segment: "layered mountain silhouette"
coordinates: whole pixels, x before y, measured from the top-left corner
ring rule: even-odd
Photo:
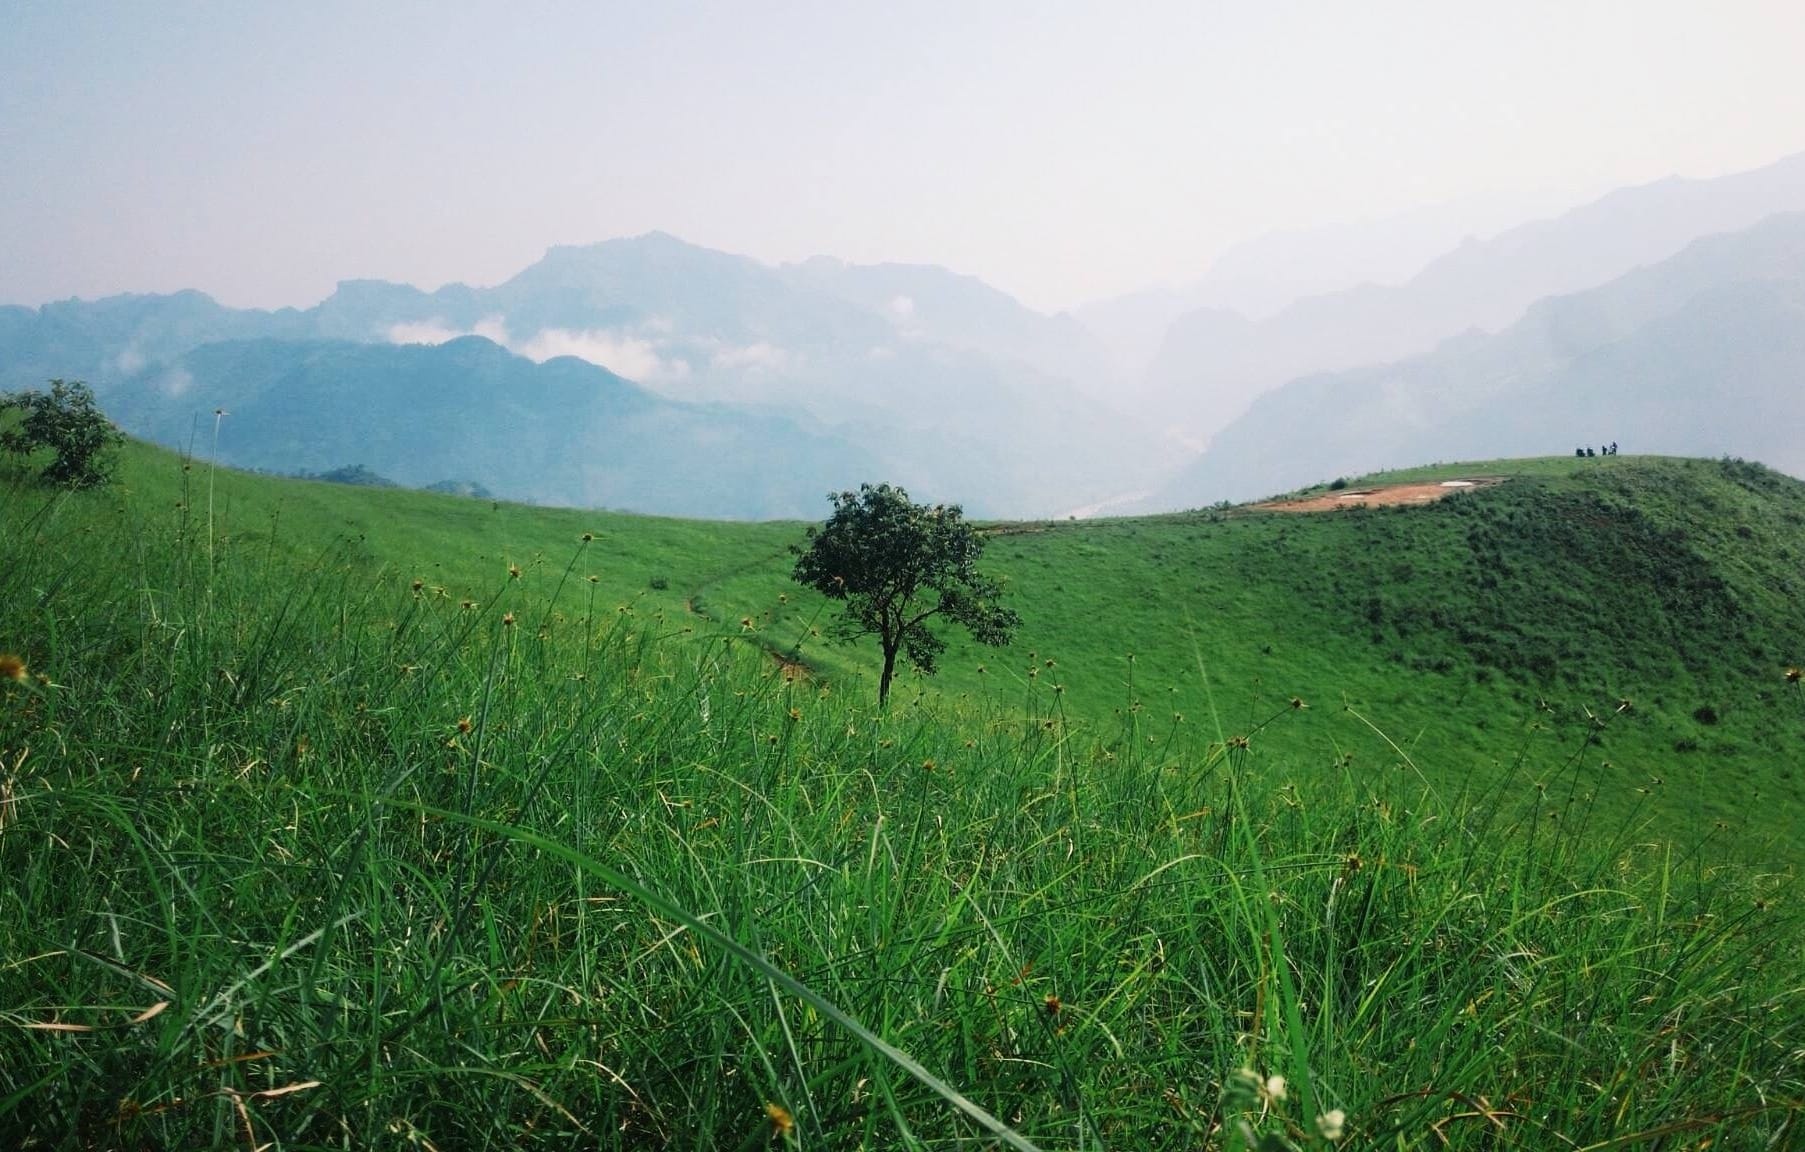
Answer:
[[[1437,259],[1405,283],[1394,286],[1369,285],[1295,301],[1277,313],[1257,321],[1220,308],[1194,311],[1173,322],[1143,385],[1142,402],[1189,438],[1202,443],[1246,410],[1262,392],[1299,376],[1394,360],[1426,352],[1445,339],[1473,329],[1495,331],[1515,322],[1535,300],[1596,287],[1639,266],[1664,260],[1700,236],[1746,228],[1775,213],[1805,210],[1805,154],[1757,170],[1710,180],[1671,179],[1618,191],[1554,218],[1514,227],[1486,241],[1468,241]]]
[[[450,285],[432,292],[380,281],[349,281],[314,309],[267,311],[229,309],[194,291],[0,310],[0,386],[33,386],[54,375],[89,379],[129,431],[178,443],[227,382],[211,373],[219,361],[194,354],[216,343],[260,340],[252,386],[290,393],[293,410],[337,418],[365,399],[356,374],[396,360],[356,361],[344,347],[326,355],[316,342],[429,347],[476,335],[549,369],[561,358],[581,359],[641,386],[643,403],[689,404],[633,426],[633,456],[596,455],[624,449],[626,439],[594,439],[598,408],[569,409],[590,447],[581,461],[545,461],[532,478],[503,469],[508,457],[559,450],[555,441],[498,442],[478,466],[450,472],[513,498],[698,514],[730,508],[742,516],[818,515],[826,491],[880,478],[904,484],[919,496],[962,501],[977,515],[1045,515],[1148,484],[1182,459],[1177,448],[1087,397],[1058,370],[1084,371],[1104,354],[1071,318],[1042,316],[972,278],[929,267],[812,261],[780,268],[654,235],[550,250],[544,258],[495,288]],[[409,420],[382,458],[328,436],[337,459],[313,451],[305,461],[260,435],[240,442],[235,462],[272,469],[331,468],[358,461],[408,484],[445,477],[437,462],[470,449],[436,422]],[[488,393],[501,379],[467,355],[432,361],[444,392],[459,396],[465,417],[499,439],[532,426],[512,396]],[[677,467],[692,455],[687,444],[646,439],[696,434],[703,410],[718,429],[735,419],[754,436],[706,436],[713,468]],[[584,397],[515,366],[506,386],[530,386],[546,422]],[[183,373],[209,387],[159,391],[154,383]],[[371,419],[344,424],[373,436],[389,435]],[[625,468],[651,470],[630,485]]]
[[[1591,290],[1538,302],[1523,318],[1498,334],[1471,333],[1449,340],[1430,353],[1384,365],[1299,378],[1268,393],[1215,437],[1211,447],[1149,503],[1166,509],[1257,497],[1333,478],[1429,461],[1565,453],[1579,446],[1618,442],[1624,451],[1750,457],[1798,475],[1805,474],[1805,212],[1775,216],[1750,229],[1696,241],[1677,255]]]
[[[1230,246],[1214,259],[1200,278],[1174,286],[1159,286],[1087,303],[1071,314],[1102,341],[1113,358],[1108,383],[1125,393],[1124,400],[1136,393],[1174,320],[1200,310],[1228,311],[1256,321],[1271,316],[1297,300],[1372,285],[1400,285],[1471,236],[1489,236],[1543,215],[1538,203],[1518,197],[1476,197],[1427,206],[1385,216],[1273,232]]]
[[[876,467],[859,449],[773,413],[669,401],[582,360],[567,356],[537,364],[478,336],[438,344],[405,346],[328,341],[225,341],[207,344],[99,391],[101,402],[121,423],[158,442],[212,448],[213,411],[223,409],[217,457],[225,463],[287,473],[332,474],[350,460],[380,476],[411,487],[442,487],[446,477],[481,477],[467,488],[527,501],[714,517],[783,516],[815,518],[824,493]]]
[[[1637,451],[1731,453],[1800,471],[1797,224],[1784,213],[1805,210],[1805,154],[1750,172],[1708,181],[1674,179],[1620,191],[1559,216],[1458,245],[1409,276],[1444,218],[1270,238],[1230,253],[1196,289],[1049,317],[976,279],[933,266],[812,260],[777,267],[661,234],[559,248],[495,287],[347,281],[315,308],[266,311],[229,308],[195,291],[0,309],[0,389],[34,387],[53,377],[87,379],[126,430],[183,447],[219,406],[234,412],[220,454],[246,467],[323,473],[355,466],[415,487],[450,480],[506,498],[695,515],[818,517],[826,492],[881,478],[985,516],[1038,517],[1082,509],[1186,506],[1267,493],[1336,476],[1428,459],[1540,453],[1612,438]],[[1150,315],[1211,294],[1268,308],[1261,316],[1196,308],[1172,324],[1146,378],[1119,396],[1121,339],[1148,341]],[[1278,307],[1281,294],[1364,270],[1406,279],[1305,297]],[[1394,254],[1373,247],[1392,232],[1410,242]]]

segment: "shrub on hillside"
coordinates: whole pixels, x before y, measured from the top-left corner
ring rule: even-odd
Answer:
[[[111,479],[114,447],[123,438],[98,407],[91,390],[82,381],[51,380],[50,392],[30,391],[0,396],[0,410],[18,410],[24,414],[18,425],[0,433],[0,447],[26,458],[43,449],[53,454],[40,474],[45,481],[62,488],[78,490],[103,486]]]

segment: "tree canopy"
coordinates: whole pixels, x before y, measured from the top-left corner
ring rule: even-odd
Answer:
[[[62,488],[83,489],[105,485],[111,477],[111,449],[122,437],[100,410],[90,389],[81,381],[50,380],[50,392],[30,391],[0,396],[0,409],[18,409],[24,414],[17,427],[0,432],[0,447],[25,456],[42,449],[54,453],[41,472],[43,479]]]
[[[915,505],[904,489],[889,484],[867,485],[830,496],[834,512],[823,526],[809,529],[807,546],[798,546],[793,578],[844,604],[834,632],[847,641],[873,634],[879,638],[883,659],[879,690],[880,707],[887,702],[899,654],[924,673],[932,674],[947,642],[929,626],[939,620],[961,625],[979,644],[1006,646],[1020,621],[1015,612],[1001,605],[1002,585],[976,568],[986,541],[965,519],[958,505]]]

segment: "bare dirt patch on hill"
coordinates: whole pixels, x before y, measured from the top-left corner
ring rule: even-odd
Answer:
[[[1290,512],[1324,512],[1358,506],[1427,504],[1454,494],[1492,486],[1503,482],[1505,477],[1481,476],[1434,481],[1329,490],[1303,497],[1259,503],[1251,506],[1259,510]]]

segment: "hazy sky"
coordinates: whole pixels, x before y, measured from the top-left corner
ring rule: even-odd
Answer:
[[[1805,2],[1515,0],[1341,3],[946,3],[446,5],[0,3],[0,304],[195,286],[237,305],[313,304],[344,277],[498,283],[554,245],[657,230],[776,262],[824,252],[859,261],[933,262],[978,275],[1041,308],[1197,276],[1225,245],[1270,230],[1361,218],[1459,198],[1562,204],[1673,173],[1705,177],[1757,166],[1805,148]]]

